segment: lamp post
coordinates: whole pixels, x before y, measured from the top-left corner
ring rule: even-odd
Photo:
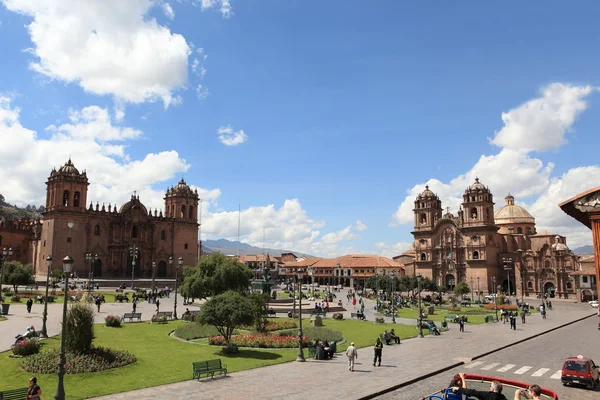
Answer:
[[[480,300],[481,295],[480,288],[480,277],[477,277],[477,281],[478,285],[477,287],[478,297],[478,304],[481,304],[481,298]]]
[[[424,338],[422,327],[422,309],[420,291],[421,291],[420,287],[421,283],[421,275],[417,276],[418,290],[418,294],[417,292],[418,298],[418,302],[419,314],[418,323],[419,333],[418,337],[420,338]]]
[[[87,253],[85,256],[86,261],[90,264],[90,269],[88,279],[88,297],[89,297],[91,290],[93,276],[94,270],[94,263],[98,260],[98,256],[97,254],[93,255],[91,253]]]
[[[58,371],[57,370],[58,378],[58,382],[56,392],[54,396],[54,400],[65,400],[64,380],[66,359],[65,354],[65,342],[66,324],[66,320],[68,297],[68,284],[69,276],[72,270],[73,260],[70,256],[66,256],[63,260],[63,270],[65,278],[65,293],[63,307],[61,337],[59,358]]]
[[[174,309],[173,318],[177,320],[177,300],[178,280],[178,271],[183,265],[183,257],[179,257],[178,260],[178,264],[176,268],[175,269],[175,290]],[[170,263],[172,263],[172,258],[170,258]]]
[[[341,270],[341,265],[339,263],[336,265],[337,279],[337,283],[338,287],[340,284],[341,276],[342,268]]]
[[[311,291],[312,293],[311,295],[314,299],[314,289],[313,274],[313,270],[311,266],[310,265],[307,269],[308,274],[310,278],[311,286]]]
[[[510,277],[510,270],[512,270],[512,261],[513,261],[512,257],[507,257],[509,258],[505,258],[501,259],[503,260],[504,269],[507,273],[508,286],[507,290],[508,294],[508,298],[510,299],[511,292]]]
[[[497,300],[497,292],[495,284],[496,283],[496,279],[494,276],[490,279],[492,279],[492,283],[494,291],[495,296],[494,297],[494,305],[495,311],[496,321],[498,321],[498,317]]]
[[[303,275],[302,269],[300,267],[297,272],[298,274],[299,298],[299,318],[298,341],[298,353],[296,361],[303,362],[305,361],[303,350],[303,340],[302,317],[302,292],[301,287]]]
[[[138,253],[139,249],[134,243],[132,248],[130,248],[129,253],[132,258],[132,272],[131,285],[131,289],[134,290],[134,277],[136,261],[138,257]]]
[[[156,261],[153,261],[152,264],[152,284],[151,291],[155,291],[155,277],[156,265]]]
[[[391,272],[392,278],[392,323],[396,324],[396,316],[395,307],[396,303],[395,294],[396,287],[395,276],[395,271],[393,271]]]
[[[49,281],[49,277],[51,272],[52,262],[52,258],[53,257],[49,256],[46,258],[47,266],[47,277],[46,282],[45,295],[43,315],[43,323],[41,331],[41,336],[45,338],[48,338],[46,323],[47,321],[47,309],[48,301]]]
[[[526,270],[524,266],[521,261],[520,269],[521,283],[521,302],[523,305],[524,301],[524,287],[525,287],[524,283],[525,277],[524,278],[525,272]]]
[[[0,299],[3,299],[1,289],[2,289],[3,277],[3,269],[4,261],[9,257],[13,255],[13,251],[12,247],[10,248],[5,248],[2,250],[2,254],[0,257]]]

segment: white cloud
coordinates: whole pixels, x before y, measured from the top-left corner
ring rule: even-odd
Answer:
[[[365,231],[367,228],[367,227],[362,221],[358,220],[357,220],[355,224],[354,229],[359,232]]]
[[[148,16],[149,10],[158,3],[148,0],[90,0],[86,1],[56,0],[51,1],[1,0],[9,10],[29,16],[33,19],[27,27],[34,47],[29,51],[35,58],[30,64],[30,68],[51,79],[78,84],[87,92],[99,95],[111,95],[120,100],[133,103],[161,100],[166,107],[173,103],[175,91],[185,88],[187,79],[188,57],[191,51],[184,37],[175,33]]]
[[[556,149],[566,143],[565,135],[573,130],[573,126],[577,118],[587,107],[586,98],[594,89],[588,86],[578,87],[555,83],[543,88],[541,96],[503,114],[504,127],[499,131],[491,142],[503,148],[496,155],[482,155],[470,170],[446,183],[433,178],[408,190],[407,195],[392,217],[392,226],[414,223],[413,207],[416,196],[425,189],[425,184],[429,185],[431,190],[438,194],[443,203],[443,207],[450,207],[450,211],[455,214],[462,202],[462,194],[477,176],[496,196],[497,208],[504,205],[503,198],[509,192],[517,198],[536,198],[529,210],[536,219],[538,231],[548,230],[554,233],[569,234],[569,242],[572,247],[588,243],[592,238],[576,221],[572,220],[558,208],[558,204],[580,192],[600,184],[600,167],[596,166],[573,168],[560,177],[551,177],[555,165],[551,162],[545,163],[541,160],[532,156],[530,152]]]
[[[233,146],[241,144],[245,142],[248,138],[244,131],[242,130],[235,131],[231,126],[222,126],[218,128],[217,132],[220,142],[228,146]]]
[[[565,134],[570,132],[575,121],[579,114],[585,110],[587,105],[583,99],[592,92],[593,88],[589,86],[581,87],[567,85],[560,83],[554,83],[544,88],[541,97],[529,101],[516,108],[502,114],[504,126],[490,142],[503,148],[524,151],[545,151],[559,148],[566,143]]]
[[[181,159],[176,151],[162,151],[148,154],[141,159],[131,160],[126,150],[126,143],[139,138],[143,135],[139,130],[115,125],[108,110],[95,106],[86,107],[81,110],[70,110],[69,115],[70,122],[56,126],[50,126],[42,135],[20,124],[20,109],[11,105],[13,99],[6,97],[0,97],[0,154],[0,180],[2,184],[2,192],[9,202],[22,205],[31,204],[40,205],[45,203],[45,188],[43,184],[53,167],[60,167],[70,156],[78,169],[87,171],[90,182],[88,198],[90,200],[121,205],[128,200],[133,190],[137,190],[145,206],[153,208],[162,208],[164,204],[163,200],[165,188],[162,183],[188,170],[190,166],[185,160]],[[218,197],[219,191],[207,191],[207,198],[212,200]]]
[[[210,94],[210,93],[206,87],[199,83],[196,89],[197,97],[201,100],[203,100],[207,98]]]
[[[194,3],[199,4],[202,10],[205,10],[213,8],[218,8],[218,9],[224,18],[228,18],[233,15],[232,8],[230,0],[195,0]]]
[[[175,13],[170,4],[165,2],[161,6],[162,10],[166,17],[172,20],[175,18]]]
[[[374,244],[377,249],[378,254],[391,258],[401,254],[408,250],[412,247],[412,243],[402,242],[398,242],[394,244],[389,245],[385,242],[378,242]]]
[[[339,243],[341,241],[358,239],[358,235],[352,232],[352,227],[350,225],[338,231],[326,234],[321,238],[320,242],[324,244],[324,245],[335,244]]]

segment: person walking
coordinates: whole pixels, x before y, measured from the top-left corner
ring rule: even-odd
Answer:
[[[101,296],[98,296],[96,299],[95,303],[97,307],[97,308],[99,314],[100,310],[102,302]]]
[[[383,344],[380,338],[378,337],[375,344],[374,349],[374,357],[373,364],[374,368],[376,365],[377,360],[378,362],[378,366],[381,366],[381,360],[382,354]]]
[[[27,311],[29,313],[31,313],[31,311],[33,303],[33,299],[31,298],[29,298],[26,303]]]
[[[515,312],[511,312],[510,315],[510,328],[514,330],[516,330],[516,316]]]
[[[349,371],[354,372],[354,365],[355,361],[358,357],[358,353],[356,348],[355,347],[355,342],[351,342],[351,345],[347,348],[346,353],[345,353],[348,359],[348,363]]]
[[[159,311],[160,303],[159,299],[156,299],[156,312],[158,313]]]
[[[465,323],[464,318],[461,314],[458,318],[459,328],[460,328],[460,332],[464,332],[464,327]]]
[[[542,304],[539,309],[543,319],[546,319],[546,309],[544,304],[542,302]]]
[[[523,308],[521,312],[521,316],[522,324],[525,324],[526,322],[526,310]]]
[[[29,380],[29,384],[27,392],[26,399],[33,400],[40,400],[41,398],[42,392],[41,388],[37,384],[37,378],[32,376]]]
[[[132,303],[133,313],[136,313],[137,303],[137,298],[135,298]]]

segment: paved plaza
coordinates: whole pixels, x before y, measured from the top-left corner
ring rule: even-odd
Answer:
[[[588,316],[595,315],[595,311],[586,304],[579,304],[568,301],[554,301],[554,309],[544,321],[538,313],[529,317],[526,325],[517,324],[517,331],[511,331],[508,324],[467,325],[465,333],[460,333],[456,324],[450,324],[451,329],[440,336],[429,336],[402,341],[401,345],[384,346],[382,367],[372,367],[372,347],[359,349],[359,356],[355,373],[348,371],[346,358],[342,353],[327,361],[308,360],[304,363],[291,362],[233,373],[223,378],[193,380],[100,397],[104,400],[131,399],[185,399],[196,398],[222,400],[240,398],[242,391],[244,399],[297,399],[312,398],[317,399],[334,398],[357,399],[461,362],[467,363],[473,358]],[[7,350],[12,343],[14,335],[30,324],[41,330],[41,314],[44,306],[35,304],[31,314],[27,314],[24,305],[12,305],[10,319],[0,324],[7,335],[0,335],[0,349]],[[104,317],[109,314],[120,315],[131,310],[131,303],[108,303],[102,305],[101,312],[96,318],[96,322],[103,322]],[[50,335],[59,334],[62,304],[49,304],[48,330]],[[154,312],[155,306],[146,302],[139,302],[137,311],[143,313],[143,319],[148,321]],[[364,323],[373,325],[373,339],[383,330],[373,323],[372,304],[368,301],[365,312],[370,320]],[[173,296],[161,302],[161,310],[172,310],[173,301]],[[183,312],[187,306],[183,306],[181,298],[178,303],[178,313]],[[415,323],[415,321],[398,319],[399,323]],[[352,306],[348,307],[346,318],[353,311]],[[538,301],[530,299],[530,304],[535,305]],[[347,301],[343,293],[344,306]]]

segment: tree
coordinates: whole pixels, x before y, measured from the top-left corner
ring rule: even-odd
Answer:
[[[6,205],[5,198],[1,193],[0,196],[0,205]]]
[[[65,322],[66,326],[65,333],[65,346],[68,351],[80,354],[86,353],[91,349],[94,336],[94,310],[89,304],[73,304],[68,310]]]
[[[249,298],[235,291],[227,291],[227,292],[214,296],[204,303],[200,309],[197,319],[199,323],[214,326],[226,341],[226,345],[225,352],[236,352],[237,348],[231,344],[231,337],[237,326],[244,325],[251,325],[254,321],[254,312],[252,304]]]
[[[51,282],[54,285],[64,279],[64,273],[62,269],[52,269],[50,276]]]
[[[456,297],[461,298],[465,295],[471,292],[471,291],[469,287],[466,282],[462,281],[455,286],[454,293]]]
[[[202,257],[196,266],[190,267],[186,267],[184,271],[184,279],[181,287],[181,291],[184,296],[190,298],[206,298],[220,294],[225,292],[231,290],[241,293],[246,293],[250,285],[250,281],[253,275],[252,270],[247,267],[236,259],[227,257],[220,253],[214,253],[207,257]]]
[[[254,319],[255,328],[257,332],[265,332],[268,321],[269,323],[268,316],[269,294],[265,293],[252,293],[249,297],[252,304]]]
[[[12,285],[15,293],[17,293],[18,286],[24,286],[35,283],[33,276],[33,267],[31,264],[25,265],[18,261],[10,261],[4,263],[3,283],[8,285]]]

